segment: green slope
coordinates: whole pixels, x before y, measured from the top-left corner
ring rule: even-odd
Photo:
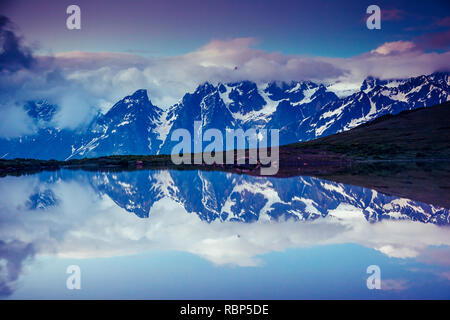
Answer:
[[[372,121],[345,132],[302,143],[297,143],[286,146],[298,150],[307,149],[320,150],[347,155],[354,159],[365,160],[433,159],[450,159],[450,101],[439,105],[403,112],[399,114],[383,116]]]

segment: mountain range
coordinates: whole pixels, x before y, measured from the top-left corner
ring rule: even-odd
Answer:
[[[192,170],[187,171],[169,170],[151,170],[108,172],[76,172],[68,170],[42,172],[39,176],[40,182],[39,186],[27,201],[28,208],[34,210],[42,210],[59,204],[57,188],[61,182],[77,182],[84,186],[90,186],[99,197],[107,196],[120,207],[141,218],[151,218],[151,210],[155,203],[164,198],[173,200],[185,209],[188,213],[195,214],[203,221],[229,221],[252,222],[263,220],[293,219],[298,220],[315,220],[329,216],[339,219],[364,219],[370,222],[385,220],[410,220],[447,226],[450,222],[450,211],[444,208],[382,193],[366,188],[338,183],[313,177],[300,176],[282,179],[271,177],[257,177],[223,172]]]
[[[276,82],[258,84],[248,81],[225,84],[204,83],[191,93],[187,93],[178,103],[164,110],[153,104],[143,88],[117,102],[105,114],[99,113],[89,124],[75,130],[61,129],[54,126],[54,118],[60,107],[45,100],[29,102],[23,107],[39,129],[34,134],[8,139],[4,138],[0,139],[0,158],[10,159],[17,158],[55,159],[59,160],[110,155],[133,154],[149,155],[156,154],[170,154],[175,143],[170,138],[173,131],[180,128],[187,129],[193,135],[194,121],[201,121],[203,129],[216,128],[224,132],[228,129],[280,129],[280,145],[319,138],[348,130],[386,114],[396,114],[402,111],[435,105],[449,100],[449,73],[441,72],[407,79],[382,80],[371,77],[364,80],[359,91],[351,95],[340,98],[325,85],[308,81]]]

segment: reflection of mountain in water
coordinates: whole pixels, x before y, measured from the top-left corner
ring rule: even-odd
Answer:
[[[276,178],[258,177],[213,171],[151,171],[95,172],[68,170],[61,170],[17,177],[8,176],[0,180],[0,208],[0,296],[12,296],[26,278],[20,276],[23,270],[36,270],[29,279],[51,279],[54,267],[48,269],[51,274],[44,277],[40,268],[31,268],[35,259],[46,258],[38,261],[50,264],[62,257],[61,263],[69,263],[69,259],[92,259],[141,255],[153,263],[149,252],[167,252],[189,253],[205,259],[217,265],[258,266],[265,268],[265,253],[286,252],[276,256],[277,265],[268,270],[268,274],[281,274],[295,252],[287,253],[287,249],[307,248],[307,255],[311,255],[310,249],[321,246],[316,252],[321,262],[331,252],[344,261],[377,263],[356,248],[369,248],[377,251],[376,259],[392,258],[392,264],[415,267],[425,261],[438,267],[442,257],[447,257],[450,240],[447,227],[449,220],[449,210],[379,193],[367,188],[357,187],[309,177]],[[187,264],[189,270],[193,270],[191,255],[181,255],[174,264],[170,253],[170,265]],[[344,254],[335,247],[322,251],[323,246],[349,245]],[[130,263],[117,263],[116,268],[130,269]],[[109,265],[119,260],[100,260]],[[203,273],[193,280],[198,281],[204,278]],[[213,268],[221,274],[225,270]],[[370,223],[383,219],[383,223]],[[449,270],[444,267],[441,275]],[[98,268],[102,275],[104,268]],[[135,214],[125,213],[124,209]]]
[[[393,196],[382,194],[370,189],[337,183],[312,177],[272,178],[247,176],[214,171],[149,171],[143,170],[131,172],[97,172],[73,176],[74,179],[87,179],[83,183],[90,183],[99,194],[106,194],[118,205],[142,218],[148,218],[153,204],[163,198],[168,197],[181,204],[188,212],[196,213],[202,220],[210,222],[218,219],[219,221],[234,220],[248,222],[264,219],[274,220],[289,218],[301,220],[312,220],[329,215],[345,218],[350,216],[341,212],[354,212],[359,215],[363,214],[366,220],[373,222],[385,219],[404,219],[444,225],[449,224],[449,210],[431,205]],[[58,200],[44,191],[38,191],[45,197],[40,201],[38,192],[30,201],[38,208],[54,203]],[[62,175],[66,172],[47,174],[50,179],[55,179],[54,175]]]

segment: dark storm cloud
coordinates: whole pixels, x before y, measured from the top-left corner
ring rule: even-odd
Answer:
[[[28,69],[34,64],[35,60],[30,49],[22,44],[22,39],[15,34],[11,21],[6,16],[0,15],[0,72],[4,70],[12,71],[16,71],[20,69],[24,68]]]

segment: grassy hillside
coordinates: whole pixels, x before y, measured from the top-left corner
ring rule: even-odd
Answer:
[[[395,115],[386,115],[348,131],[307,142],[288,145],[287,148],[293,148],[299,151],[308,149],[326,151],[345,155],[358,160],[384,160],[413,159],[450,159],[450,101],[439,105],[408,111]]]

